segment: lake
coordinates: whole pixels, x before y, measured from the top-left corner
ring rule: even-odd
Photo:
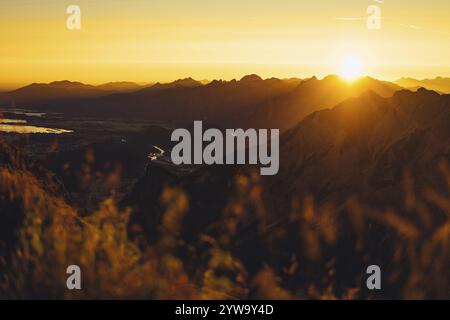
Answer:
[[[25,134],[58,134],[71,133],[74,131],[65,129],[44,127],[43,126],[29,125],[27,120],[23,119],[9,118],[0,118],[0,132],[6,133]],[[0,114],[6,114],[8,117],[13,116],[29,119],[38,118],[42,118],[46,116],[46,113],[42,113],[19,109],[12,110],[4,109],[0,110]]]

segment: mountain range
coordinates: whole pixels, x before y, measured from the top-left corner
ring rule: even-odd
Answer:
[[[356,98],[351,98],[330,109],[316,112],[307,117],[283,136],[280,157],[283,161],[278,179],[283,182],[278,187],[279,193],[303,195],[314,194],[320,202],[343,203],[349,195],[355,195],[365,202],[380,207],[394,207],[399,208],[403,205],[402,186],[405,170],[410,170],[419,185],[442,188],[440,176],[436,171],[438,160],[450,160],[450,95],[440,95],[433,91],[420,89],[416,92],[404,90],[396,92],[391,98],[385,98],[369,91]]]
[[[357,96],[369,90],[387,98],[403,88],[396,84],[367,77],[359,79],[352,83],[343,80],[337,76],[331,75],[319,80],[315,77],[307,79],[263,79],[256,75],[248,75],[239,80],[224,81],[217,80],[204,84],[191,78],[182,79],[166,84],[159,83],[143,88],[131,83],[114,83],[97,86],[86,85],[81,83],[64,81],[47,84],[33,84],[2,95],[4,101],[13,100],[18,104],[25,103],[40,110],[63,112],[67,116],[79,116],[125,118],[131,118],[187,124],[195,120],[202,120],[220,127],[236,127],[279,128],[284,131],[296,124],[313,111],[332,107],[348,98]]]
[[[391,97],[383,97],[370,90],[356,97],[349,98],[333,107],[314,112],[280,136],[280,171],[278,175],[264,177],[254,174],[251,166],[208,166],[186,171],[150,162],[144,174],[123,199],[122,206],[133,208],[132,223],[140,226],[149,241],[154,241],[166,209],[165,204],[161,202],[166,190],[182,190],[189,200],[189,206],[181,223],[183,231],[180,237],[193,247],[204,233],[213,238],[227,227],[234,231],[229,241],[234,245],[234,253],[251,273],[256,272],[268,262],[280,267],[292,260],[292,252],[303,248],[302,254],[310,258],[307,253],[329,254],[333,257],[340,280],[349,278],[370,261],[376,261],[389,273],[394,273],[394,257],[400,254],[401,243],[393,240],[400,234],[401,241],[410,241],[413,236],[420,245],[428,243],[414,234],[416,228],[424,239],[435,228],[443,228],[441,223],[448,215],[448,178],[438,168],[445,168],[442,163],[450,163],[450,96],[423,89],[416,91],[399,90]],[[385,290],[394,296],[399,294],[400,281],[389,280]],[[337,236],[342,240],[341,244],[326,251],[324,243]],[[323,228],[325,240],[312,234]],[[361,245],[359,241],[365,241],[361,256],[355,253]],[[407,275],[409,266],[401,263],[401,272]],[[303,226],[309,222],[313,225],[311,231]],[[223,224],[217,223],[224,217],[230,217]],[[315,275],[320,267],[316,266],[310,273]],[[359,230],[355,235],[353,227]]]
[[[0,103],[7,104],[11,103],[13,101],[17,104],[21,104],[38,103],[44,101],[50,101],[58,99],[63,99],[85,97],[96,97],[121,92],[126,92],[135,91],[147,87],[131,82],[111,82],[96,86],[82,83],[64,80],[62,81],[56,81],[49,83],[35,83],[7,92],[0,93]]]
[[[450,93],[450,78],[444,77],[437,77],[433,79],[427,79],[419,80],[412,78],[402,78],[395,81],[395,83],[402,87],[407,88],[413,90],[417,90],[421,87],[432,90],[442,93]]]
[[[257,179],[263,187],[263,203],[269,209],[269,224],[288,222],[293,201],[311,196],[321,207],[329,203],[342,209],[350,198],[355,198],[362,202],[379,209],[403,211],[405,204],[405,182],[408,176],[414,177],[415,191],[447,189],[446,181],[437,168],[442,161],[450,161],[450,96],[423,89],[416,92],[402,90],[395,92],[392,97],[383,97],[372,91],[347,99],[331,108],[313,112],[281,136],[280,157],[280,172],[276,176]],[[124,204],[134,208],[136,221],[144,227],[148,234],[152,234],[164,209],[158,200],[166,186],[178,188],[186,192],[192,204],[187,215],[185,237],[192,238],[207,227],[218,218],[217,214],[235,194],[234,178],[252,169],[246,166],[213,166],[201,167],[193,171],[178,172],[176,167],[161,166],[157,163],[150,163],[144,175],[124,199]]]
[[[267,265],[272,266],[287,288],[303,288],[312,278],[325,288],[329,286],[321,280],[327,275],[337,280],[336,288],[355,288],[355,276],[370,263],[378,263],[387,275],[382,298],[402,296],[405,285],[419,264],[425,292],[448,298],[448,285],[439,286],[446,278],[428,276],[441,273],[448,265],[448,253],[445,249],[448,242],[448,191],[450,172],[445,164],[450,162],[450,96],[423,88],[408,91],[397,84],[366,77],[350,83],[332,75],[321,79],[263,79],[256,75],[248,75],[239,80],[202,83],[190,78],[131,91],[95,96],[90,91],[98,88],[77,83],[52,83],[51,88],[62,86],[85,96],[53,98],[30,103],[30,108],[62,112],[71,123],[82,122],[82,130],[59,137],[55,147],[53,137],[35,135],[25,138],[35,150],[47,138],[47,152],[34,151],[41,156],[33,167],[14,167],[18,157],[12,149],[1,147],[0,164],[14,169],[20,177],[26,170],[43,179],[55,180],[55,184],[45,184],[45,196],[55,193],[84,215],[88,215],[113,193],[120,207],[130,211],[130,221],[122,228],[132,230],[130,238],[143,246],[150,243],[152,248],[162,242],[160,236],[176,234],[176,242],[163,243],[171,248],[177,243],[177,254],[190,271],[209,264],[209,249],[227,248],[248,274],[256,274]],[[274,176],[261,176],[249,165],[175,166],[166,161],[147,159],[154,142],[168,152],[173,145],[170,141],[171,126],[150,125],[154,119],[192,126],[192,120],[204,120],[208,126],[280,128],[280,172]],[[21,204],[12,202],[7,192],[0,200],[0,207],[12,217],[3,228],[5,236],[11,238],[20,221]],[[106,132],[86,130],[93,116],[93,127],[108,122]],[[137,130],[130,119],[138,119],[147,126]],[[112,124],[120,121],[119,132]],[[111,122],[96,120],[114,117]],[[90,142],[89,135],[95,135],[94,143]],[[17,189],[4,187],[3,192]],[[437,266],[439,272],[428,272]],[[221,275],[222,263],[216,272]]]

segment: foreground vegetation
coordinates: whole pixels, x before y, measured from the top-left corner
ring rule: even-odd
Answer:
[[[82,215],[66,201],[60,187],[52,175],[31,167],[25,163],[17,150],[2,143],[0,161],[0,298],[127,298],[176,299],[244,299],[248,298],[289,299],[450,298],[450,195],[450,171],[446,162],[441,162],[438,169],[447,188],[445,192],[426,189],[417,192],[411,175],[406,170],[404,180],[404,209],[399,211],[370,208],[350,196],[345,205],[338,207],[328,203],[316,204],[312,195],[302,199],[292,199],[290,213],[270,212],[262,196],[265,191],[259,175],[251,172],[236,177],[233,195],[219,214],[220,218],[188,242],[183,236],[190,200],[183,190],[168,186],[160,196],[160,202],[166,208],[158,223],[153,241],[149,241],[140,225],[131,223],[132,208],[119,209],[114,193],[101,203],[98,210],[87,215]],[[383,287],[381,292],[371,292],[365,289],[365,268],[371,264],[380,264],[383,274]],[[82,272],[82,291],[70,291],[66,289],[66,267],[73,264],[80,265]],[[108,176],[106,184],[115,180]]]

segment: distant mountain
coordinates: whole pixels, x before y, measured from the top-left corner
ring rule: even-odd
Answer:
[[[100,97],[77,99],[68,99],[54,103],[45,103],[42,107],[47,109],[63,111],[67,114],[105,117],[103,116],[134,118],[164,121],[190,123],[194,120],[202,120],[214,125],[225,127],[240,127],[279,128],[283,131],[288,129],[300,121],[310,113],[318,110],[331,107],[350,97],[356,96],[370,89],[383,96],[390,96],[396,91],[402,89],[398,85],[368,77],[363,78],[353,83],[346,82],[337,76],[328,76],[321,80],[314,77],[303,81],[295,78],[282,80],[277,78],[263,79],[255,74],[245,76],[241,79],[228,81],[215,80],[205,85],[191,78],[183,79],[167,84],[156,84],[150,87],[129,93],[114,94]]]
[[[279,175],[260,177],[265,189],[264,202],[272,207],[276,215],[273,220],[288,222],[292,201],[297,199],[301,200],[310,194],[318,204],[334,203],[338,209],[351,197],[355,197],[363,202],[376,208],[391,208],[401,211],[404,207],[404,169],[409,169],[419,190],[425,187],[434,187],[438,190],[447,190],[446,180],[440,174],[437,165],[440,160],[450,160],[450,95],[440,95],[435,92],[422,89],[417,92],[402,90],[387,99],[369,90],[358,97],[350,98],[330,109],[314,112],[280,137],[280,170]],[[177,166],[168,167],[150,163],[145,174],[125,199],[125,204],[136,207],[139,213],[136,217],[139,223],[148,229],[148,234],[153,234],[152,230],[164,209],[159,203],[160,195],[166,185],[180,187],[188,193],[192,206],[187,214],[190,220],[186,224],[187,236],[203,231],[210,222],[217,218],[212,213],[220,214],[222,207],[233,194],[233,177],[246,171],[249,166],[200,166],[195,170],[181,174]]]
[[[66,80],[47,83],[34,83],[16,90],[0,94],[0,103],[8,104],[14,101],[18,104],[26,103],[27,104],[33,104],[47,102],[64,99],[91,98],[95,98],[120,93],[127,93],[141,90],[150,89],[150,91],[160,91],[173,88],[192,87],[202,86],[202,84],[190,78],[177,80],[167,84],[141,85],[131,82],[111,82],[96,86],[77,82],[73,82]]]
[[[255,74],[249,74],[251,75],[247,75],[243,77],[242,77],[240,81],[243,82],[258,82],[264,80],[261,77]]]
[[[368,92],[356,98],[348,99],[331,109],[319,111],[310,115],[283,136],[280,154],[281,166],[276,189],[282,194],[314,195],[319,201],[331,201],[341,203],[353,195],[369,204],[373,204],[379,207],[401,207],[403,199],[402,194],[404,169],[410,169],[418,184],[430,186],[435,185],[441,181],[441,176],[436,176],[438,159],[450,159],[450,95],[440,95],[436,92],[421,89],[416,92],[404,90],[396,92],[392,98],[384,98],[372,92]]]
[[[412,78],[402,78],[394,82],[403,87],[416,91],[421,87],[443,93],[450,93],[450,78],[441,77],[437,77],[433,79],[427,79],[419,80]]]
[[[303,81],[306,79],[302,79],[293,77],[294,78],[283,78],[282,80],[288,83],[292,83],[293,84],[298,85]]]
[[[63,111],[67,114],[96,116],[123,117],[179,122],[190,122],[195,119],[204,120],[213,124],[222,125],[228,124],[248,106],[258,104],[281,95],[288,94],[297,87],[299,81],[287,80],[282,80],[274,78],[264,80],[255,75],[243,77],[240,81],[235,80],[229,81],[215,80],[205,85],[190,78],[180,80],[167,84],[159,84],[131,93],[115,94],[97,98],[81,99],[69,99],[55,103],[46,103],[41,106],[46,109]]]
[[[417,92],[402,90],[387,99],[371,91],[344,101],[332,108],[314,112],[280,137],[280,172],[274,176],[249,175],[250,166],[198,166],[193,170],[186,170],[181,167],[149,162],[144,174],[123,200],[122,206],[134,208],[131,222],[139,225],[148,239],[153,242],[166,208],[160,200],[166,187],[183,190],[189,200],[189,205],[182,221],[182,239],[188,243],[197,243],[199,236],[206,233],[215,237],[222,226],[217,222],[229,209],[234,215],[228,220],[235,232],[230,240],[238,244],[235,253],[252,273],[267,262],[267,245],[274,249],[274,263],[283,259],[287,262],[299,245],[298,233],[305,232],[309,238],[309,229],[300,228],[311,220],[311,230],[319,230],[322,223],[333,231],[335,225],[344,226],[336,230],[343,242],[332,248],[339,272],[347,273],[349,269],[359,270],[369,251],[381,265],[390,265],[397,254],[398,247],[390,245],[396,233],[392,228],[408,229],[410,224],[425,226],[420,232],[428,232],[430,221],[446,221],[447,198],[448,180],[437,168],[440,160],[450,160],[450,95],[440,95],[435,92],[422,89]],[[368,250],[361,250],[364,257],[360,259],[348,253],[359,246],[352,223],[356,226]],[[423,194],[429,187],[438,192],[432,196],[438,198],[439,206],[420,205],[425,202]],[[349,215],[347,202],[351,198],[365,205],[354,210],[358,215]],[[317,244],[321,254],[327,255],[327,248],[318,236],[305,244]],[[378,223],[387,217],[386,210],[394,210],[396,219],[388,223]],[[415,196],[408,200],[404,193],[410,187]],[[234,216],[244,215],[244,222],[235,223]],[[404,178],[408,169],[414,182]],[[237,175],[243,182],[236,188]]]
[[[203,83],[199,81],[197,81],[189,77],[184,79],[179,79],[170,83],[166,83],[160,84],[162,83],[157,83],[147,89],[152,91],[163,90],[177,88],[192,88],[199,87],[203,85]]]
[[[297,123],[312,112],[322,109],[329,108],[346,99],[357,96],[366,91],[371,90],[383,96],[387,97],[391,96],[398,90],[403,89],[395,84],[367,77],[362,78],[352,83],[346,81],[335,75],[331,75],[319,80],[315,77],[301,82],[293,91],[287,94],[275,97],[262,103],[247,108],[246,115],[240,115],[239,118],[251,119],[250,126],[259,127],[269,126],[273,128],[279,128],[284,131]]]
[[[17,104],[24,103],[30,103],[60,99],[66,98],[87,97],[92,97],[110,94],[114,92],[102,90],[92,85],[83,84],[83,83],[64,80],[65,81],[57,81],[46,84],[47,83],[35,83],[4,94],[3,99],[9,100],[9,102],[14,100]]]
[[[63,81],[55,81],[48,84],[41,84],[35,83],[27,87],[37,87],[41,86],[55,88],[73,90],[91,90],[95,89],[95,86],[86,84],[79,82],[74,82],[66,80],[61,80]],[[25,87],[21,89],[28,88],[26,87]]]
[[[132,82],[111,82],[96,86],[98,89],[106,91],[128,92],[136,91],[144,88],[149,86],[151,85],[140,85],[136,83]]]

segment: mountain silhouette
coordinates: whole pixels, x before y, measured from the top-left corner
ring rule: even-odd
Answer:
[[[199,87],[203,85],[203,83],[199,81],[197,81],[189,77],[190,78],[180,79],[176,80],[170,83],[163,84],[161,83],[157,83],[152,86],[151,87],[144,90],[145,91],[154,91],[170,89],[177,88],[192,88]]]
[[[427,89],[436,91],[442,93],[450,93],[450,78],[442,77],[437,77],[433,79],[427,79],[419,80],[412,78],[405,78],[405,77],[395,81],[395,83],[401,86],[415,91],[420,88],[423,87]]]
[[[283,80],[273,78],[264,80],[256,76],[230,81],[215,80],[205,85],[190,78],[176,81],[169,84],[156,84],[150,87],[130,93],[123,93],[94,98],[72,99],[60,100],[54,103],[42,103],[41,107],[48,110],[57,110],[69,115],[102,117],[106,114],[110,117],[119,117],[171,121],[191,122],[193,120],[203,120],[220,125],[224,125],[242,111],[246,106],[263,102],[270,98],[288,93],[295,89],[299,81],[291,79]]]
[[[356,96],[368,90],[372,90],[380,95],[388,97],[396,91],[402,89],[398,85],[368,77],[362,78],[352,83],[347,82],[336,76],[332,75],[320,80],[314,77],[306,80],[292,79],[279,79],[275,78],[263,79],[256,75],[248,75],[239,80],[226,81],[220,80],[215,80],[205,85],[190,78],[180,80],[167,84],[158,84],[133,92],[105,95],[107,96],[59,100],[54,102],[42,103],[40,107],[49,110],[63,112],[67,115],[82,116],[129,118],[134,118],[174,122],[188,124],[195,120],[202,120],[221,127],[237,127],[278,128],[284,131],[295,125],[310,113],[321,109],[328,108],[350,97]]]
[[[126,92],[130,92],[139,90],[149,86],[151,85],[140,85],[136,83],[132,82],[129,82],[123,81],[121,82],[111,82],[103,84],[96,86],[98,89],[106,91]]]
[[[313,113],[284,135],[279,158],[283,159],[279,177],[283,182],[278,185],[285,192],[305,195],[312,192],[321,201],[334,201],[341,204],[350,195],[357,195],[363,200],[378,206],[400,206],[402,201],[402,180],[405,169],[412,170],[417,180],[422,184],[436,184],[440,178],[432,175],[437,162],[441,157],[450,160],[450,96],[442,96],[437,93],[422,88],[416,92],[405,90],[398,91],[390,98],[384,98],[373,92],[367,92],[356,98],[351,98],[330,109]]]
[[[322,109],[331,107],[344,100],[350,97],[358,95],[368,90],[372,90],[377,93],[386,97],[391,96],[396,91],[402,88],[391,83],[374,79],[369,77],[362,78],[353,83],[349,83],[335,75],[331,75],[319,80],[315,77],[302,82],[291,92],[287,94],[275,97],[260,104],[249,107],[244,113],[248,113],[242,118],[252,120],[249,126],[260,127],[269,126],[273,128],[279,128],[283,131],[291,127],[300,121],[306,116],[312,112]]]
[[[373,91],[367,91],[357,97],[350,98],[329,109],[314,112],[282,135],[280,142],[280,171],[278,175],[261,177],[265,190],[271,190],[264,195],[267,202],[275,208],[276,220],[287,218],[292,200],[312,195],[318,203],[334,203],[339,207],[351,197],[356,197],[362,201],[377,208],[388,208],[401,209],[403,205],[404,174],[408,169],[417,181],[418,187],[435,186],[438,190],[447,187],[436,169],[437,163],[443,159],[450,162],[450,95],[440,95],[433,91],[422,89],[415,92],[400,90],[391,97],[383,97]],[[179,187],[186,191],[194,206],[190,209],[187,235],[196,233],[217,217],[211,217],[211,212],[217,212],[220,205],[234,193],[232,177],[250,170],[250,166],[202,166],[193,171],[176,172],[179,168],[150,163],[144,175],[125,199],[125,204],[134,206],[138,213],[136,219],[151,231],[163,209],[157,202],[165,186]]]
[[[22,157],[18,144],[12,148],[0,141],[0,163],[3,173],[0,209],[5,212],[0,234],[1,250],[8,254],[16,251],[18,230],[30,213],[42,213],[43,217],[52,216],[71,208],[70,216],[77,212],[82,219],[92,217],[91,212],[113,212],[114,218],[107,225],[114,226],[118,217],[125,216],[131,219],[120,225],[121,238],[131,241],[133,250],[139,246],[144,250],[179,251],[178,259],[196,273],[199,266],[211,264],[210,251],[224,245],[247,274],[256,274],[269,263],[285,279],[283,287],[307,288],[310,277],[317,278],[320,284],[332,266],[337,288],[354,288],[355,276],[368,261],[376,261],[388,277],[415,271],[417,259],[405,265],[403,259],[410,259],[408,247],[415,253],[430,252],[428,244],[440,239],[431,249],[435,254],[428,259],[430,266],[438,265],[445,275],[449,257],[440,258],[448,238],[448,167],[440,166],[446,177],[436,169],[438,165],[450,160],[450,96],[422,88],[412,91],[368,77],[350,84],[333,75],[320,79],[263,79],[253,74],[238,80],[226,81],[216,80],[202,86],[185,79],[168,86],[158,85],[99,97],[65,98],[32,104],[33,108],[62,111],[64,117],[52,121],[99,127],[92,131],[83,129],[59,138],[55,146],[50,136],[25,136],[33,144]],[[166,158],[150,160],[149,154],[158,146],[169,153],[174,144],[170,141],[171,127],[163,125],[136,126],[125,117],[153,120],[176,121],[192,124],[191,120],[206,119],[205,127],[219,124],[231,127],[256,125],[269,127],[280,126],[284,131],[280,138],[280,172],[274,176],[259,176],[258,167],[250,165],[205,165],[175,166]],[[404,286],[395,279],[384,287],[383,297],[402,297]],[[89,89],[82,84],[63,81],[45,86],[72,91]],[[290,266],[298,263],[305,271],[306,282]],[[432,293],[436,283],[445,283],[440,276],[429,284]],[[32,122],[53,123],[44,116]],[[445,286],[436,296],[449,296]],[[419,272],[427,275],[428,264]],[[175,234],[176,241],[163,237]],[[121,119],[98,121],[113,116]],[[396,260],[403,249],[408,252]],[[99,119],[82,118],[88,114]],[[407,188],[414,189],[407,198]],[[356,203],[352,213],[349,204]],[[35,156],[36,163],[27,159]]]
[[[6,93],[4,93],[2,102],[9,102],[14,101],[17,103],[23,103],[25,104],[45,101],[49,101],[57,99],[81,97],[91,97],[105,95],[113,93],[115,91],[107,90],[103,90],[92,85],[84,84],[80,82],[73,82],[64,80],[62,81],[57,81],[46,84],[47,83],[34,83]]]

